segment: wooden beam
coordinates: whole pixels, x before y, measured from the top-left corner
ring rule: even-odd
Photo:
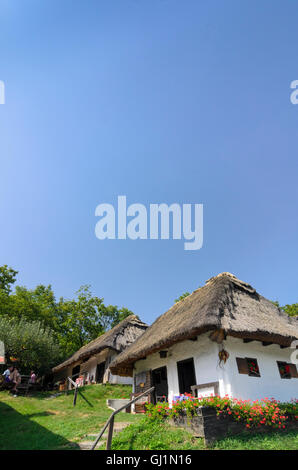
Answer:
[[[161,350],[163,351],[159,351],[160,358],[166,358],[167,356],[168,351],[166,350]]]

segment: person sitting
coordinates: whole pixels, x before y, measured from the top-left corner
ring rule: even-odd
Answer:
[[[29,383],[31,384],[35,384],[36,383],[36,379],[37,379],[36,375],[33,370],[32,372],[31,370],[30,375]]]
[[[11,374],[13,370],[13,367],[8,367],[4,372],[2,375],[4,376],[4,378],[5,382],[9,383],[11,382],[10,377]]]
[[[21,382],[21,376],[16,366],[10,375],[10,381],[13,383],[13,387],[11,391],[14,395],[14,397],[17,397],[17,388],[18,386]]]

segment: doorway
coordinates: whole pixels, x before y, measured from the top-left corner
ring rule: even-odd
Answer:
[[[105,370],[105,362],[101,362],[100,364],[97,364],[96,377],[96,383],[102,383],[103,381],[104,374]]]
[[[80,365],[75,366],[72,370],[72,376],[75,380],[79,375],[80,371]]]
[[[192,393],[191,388],[192,385],[196,385],[196,378],[195,373],[194,362],[193,358],[190,358],[185,360],[177,362],[178,376],[179,386],[179,390],[180,394],[188,393]]]
[[[155,402],[166,401],[168,397],[168,388],[167,373],[167,369],[166,367],[162,367],[151,371],[153,372],[152,373],[152,384],[155,388],[154,393],[154,400]]]

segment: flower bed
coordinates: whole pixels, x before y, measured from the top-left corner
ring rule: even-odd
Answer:
[[[170,418],[174,424],[189,428],[197,434],[205,438],[206,441],[211,441],[224,434],[230,433],[235,434],[240,433],[244,430],[254,430],[285,429],[291,422],[291,427],[295,422],[295,428],[298,424],[298,400],[295,399],[288,403],[281,403],[273,399],[265,398],[263,400],[255,401],[233,399],[228,396],[222,397],[217,396],[203,397],[196,398],[190,395],[185,395],[173,403],[171,408],[167,402],[147,405],[147,415],[151,420]]]

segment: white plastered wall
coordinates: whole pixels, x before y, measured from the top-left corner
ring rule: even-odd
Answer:
[[[168,388],[168,393],[169,401],[171,402],[174,396],[179,395],[179,386],[177,368],[177,362],[185,359],[192,358],[194,359],[195,372],[196,376],[196,384],[215,382],[218,381],[217,360],[217,345],[210,341],[207,334],[199,336],[196,342],[188,340],[177,343],[167,349],[168,353],[166,358],[161,359],[158,352],[148,356],[145,360],[137,361],[135,364],[134,374],[151,369],[155,369],[163,366],[167,366]]]
[[[112,375],[108,366],[114,357],[118,354],[114,351],[107,348],[99,353],[90,357],[87,362],[80,363],[80,361],[77,361],[61,371],[55,374],[55,381],[65,378],[72,375],[72,371],[75,366],[80,364],[80,373],[87,373],[90,380],[93,376],[93,381],[97,380],[96,379],[97,365],[105,361],[107,368],[104,375],[103,383],[120,384],[130,384],[131,386],[133,380],[132,377],[124,377],[116,375]]]
[[[276,361],[281,361],[291,363],[290,357],[293,350],[289,348],[281,349],[279,345],[262,346],[262,342],[256,341],[245,343],[239,338],[228,337],[224,343],[225,349],[229,352],[230,356],[224,368],[225,372],[225,386],[228,393],[237,398],[254,400],[268,397],[283,401],[288,401],[292,398],[296,398],[298,389],[298,378],[286,379],[281,379]],[[245,358],[245,357],[257,359],[261,377],[253,377],[243,374],[239,374],[236,362],[236,357]]]
[[[81,371],[89,372],[89,377],[93,376],[95,381],[96,377],[97,365],[103,362],[107,363],[106,364],[106,368],[103,379],[103,383],[120,384],[132,384],[132,377],[123,377],[116,375],[112,375],[108,366],[112,360],[118,353],[112,350],[106,349],[97,354],[91,357],[86,363],[81,365]]]
[[[186,340],[175,344],[167,349],[168,353],[166,358],[160,358],[159,352],[150,355],[144,360],[136,361],[134,371],[134,375],[140,372],[167,366],[168,388],[168,395],[170,403],[175,395],[179,395],[179,390],[177,362],[192,357],[194,361],[196,380],[196,385],[201,385],[212,382],[219,382],[219,393],[222,397],[226,394],[237,398],[254,400],[269,397],[273,397],[284,402],[297,397],[298,379],[281,379],[277,365],[277,361],[291,362],[290,357],[292,351],[290,348],[282,349],[277,345],[263,346],[261,342],[255,341],[245,344],[241,339],[229,337],[224,342],[224,347],[231,355],[225,364],[219,364],[218,352],[222,347],[211,341],[206,333],[198,337],[197,341]],[[257,359],[261,374],[260,378],[239,374],[235,357],[247,357]]]

